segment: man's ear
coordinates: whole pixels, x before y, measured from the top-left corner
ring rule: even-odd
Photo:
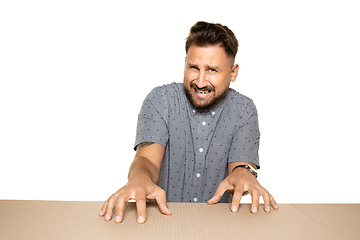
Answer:
[[[231,82],[234,82],[236,80],[239,69],[239,68],[238,64],[235,64],[232,69],[231,76]]]

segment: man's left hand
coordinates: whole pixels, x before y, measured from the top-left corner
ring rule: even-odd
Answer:
[[[279,208],[276,203],[272,195],[263,187],[259,183],[254,175],[248,170],[244,168],[237,168],[232,172],[220,183],[218,188],[214,195],[207,203],[210,204],[214,204],[218,202],[221,198],[225,191],[233,191],[233,196],[231,206],[231,212],[237,212],[239,208],[240,200],[244,193],[249,192],[252,196],[251,213],[258,213],[260,194],[264,201],[264,209],[266,212],[270,212],[271,206],[275,209]]]

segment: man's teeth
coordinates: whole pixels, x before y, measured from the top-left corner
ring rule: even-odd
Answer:
[[[210,91],[196,91],[200,94],[205,94],[203,95],[210,93]]]

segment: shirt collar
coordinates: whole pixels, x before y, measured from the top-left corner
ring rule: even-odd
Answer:
[[[224,102],[226,98],[226,95],[215,107],[209,110],[210,111],[203,112],[203,114],[211,116],[213,118],[222,111],[224,104]],[[188,103],[190,112],[193,117],[195,115],[200,112],[195,108],[192,105],[188,100],[186,97]]]

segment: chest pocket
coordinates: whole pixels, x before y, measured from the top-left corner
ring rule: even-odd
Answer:
[[[217,171],[225,171],[227,168],[229,154],[231,142],[231,139],[213,139],[210,144],[207,155],[206,160],[206,167]]]

